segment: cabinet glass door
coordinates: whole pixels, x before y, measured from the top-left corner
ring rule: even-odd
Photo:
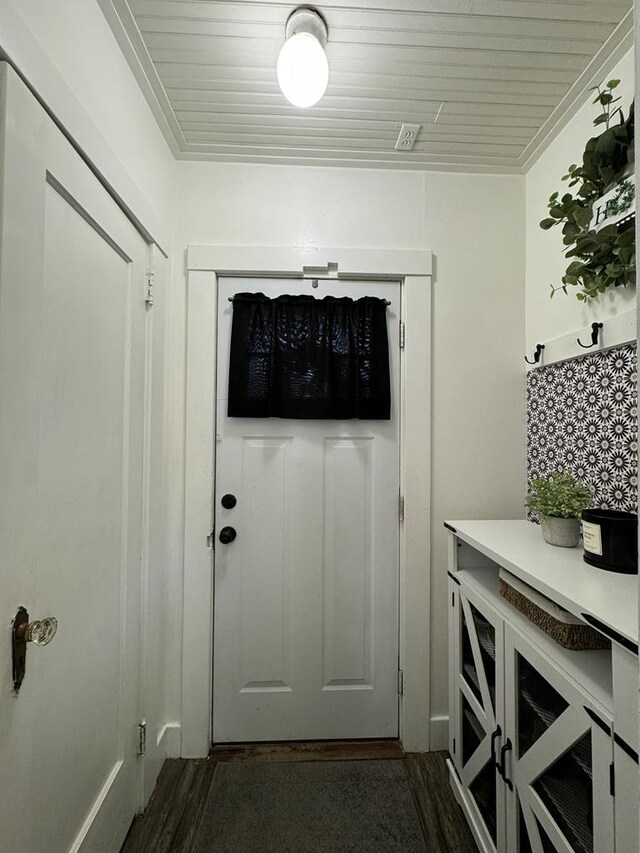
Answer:
[[[502,624],[500,618],[484,600],[464,586],[457,590],[457,634],[454,645],[458,652],[454,654],[455,668],[454,680],[456,716],[453,746],[453,759],[463,784],[471,795],[473,807],[484,829],[488,849],[503,847],[498,838],[498,827],[505,824],[501,819],[503,811],[502,788],[495,769],[495,750],[499,745],[499,719],[495,709],[502,708],[502,681],[496,665],[496,659],[501,660]]]
[[[506,725],[512,748],[504,757],[504,773],[514,787],[510,836],[513,853],[610,853],[613,828],[613,801],[609,791],[608,779],[611,750],[610,719],[595,723],[594,717],[600,720],[602,712],[595,713],[591,708],[589,698],[575,685],[561,675],[551,662],[511,629],[505,629],[505,671]]]

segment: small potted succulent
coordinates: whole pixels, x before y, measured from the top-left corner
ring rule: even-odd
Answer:
[[[530,484],[526,504],[531,511],[537,514],[540,520],[543,537],[548,544],[564,547],[576,547],[579,541],[580,527],[580,517],[583,510],[589,506],[593,498],[593,491],[591,487],[574,477],[569,471],[557,471],[546,477],[533,480]]]

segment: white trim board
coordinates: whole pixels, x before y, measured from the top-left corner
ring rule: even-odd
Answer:
[[[401,444],[400,481],[405,500],[405,520],[401,528],[400,581],[400,666],[404,673],[404,692],[400,706],[400,735],[406,751],[430,750],[430,561],[431,289],[432,256],[430,251],[304,247],[197,246],[188,248],[185,511],[182,709],[182,757],[206,757],[211,743],[212,678],[213,552],[208,541],[213,522],[216,320],[217,284],[218,275],[246,277],[311,277],[393,279],[402,282],[402,317],[406,327],[405,346],[401,356]]]
[[[413,276],[432,276],[432,253],[427,250],[362,249],[346,248],[333,249],[315,246],[286,247],[222,246],[189,246],[187,250],[187,270],[214,270],[217,275],[230,275],[276,277],[303,277],[387,279],[392,278],[397,279]],[[242,270],[238,271],[239,255],[242,255]],[[375,266],[372,266],[371,255],[375,253]]]
[[[610,317],[602,320],[603,326],[600,331],[598,344],[587,349],[580,346],[577,339],[588,345],[591,341],[591,325],[548,341],[538,341],[530,346],[530,351],[526,355],[528,359],[533,359],[535,347],[538,343],[544,345],[540,360],[537,364],[531,365],[527,363],[527,370],[533,370],[556,363],[598,352],[602,352],[621,345],[636,342],[637,338],[637,314],[635,308],[616,316]]]

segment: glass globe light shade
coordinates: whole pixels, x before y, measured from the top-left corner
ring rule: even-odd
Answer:
[[[326,91],[329,74],[328,61],[323,47],[315,36],[306,32],[301,32],[289,37],[285,42],[279,54],[277,62],[277,77],[280,88],[285,97],[292,105],[303,108],[311,107],[320,100]]]

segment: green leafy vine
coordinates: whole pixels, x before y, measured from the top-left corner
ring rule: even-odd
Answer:
[[[540,221],[540,227],[546,231],[562,223],[563,243],[567,248],[564,256],[571,260],[559,286],[551,285],[551,297],[560,289],[566,294],[569,285],[582,288],[576,295],[579,300],[588,301],[611,288],[635,283],[635,224],[632,217],[618,224],[606,225],[598,230],[590,227],[593,219],[595,203],[621,180],[634,160],[634,104],[626,117],[618,103],[621,99],[613,94],[620,81],[611,79],[606,85],[594,87],[597,94],[593,103],[601,105],[602,111],[594,120],[594,126],[605,125],[605,131],[587,141],[581,165],[571,164],[562,179],[574,191],[565,193],[553,192],[548,201],[549,217]],[[632,179],[621,182],[614,197],[606,206],[606,217],[622,213],[629,208],[635,196],[635,187]]]

